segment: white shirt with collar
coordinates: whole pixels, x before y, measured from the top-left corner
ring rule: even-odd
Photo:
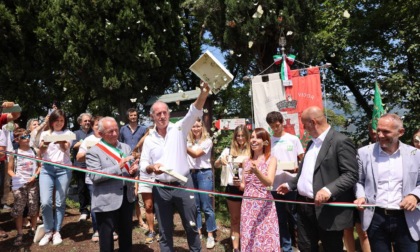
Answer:
[[[196,121],[196,119],[202,116],[204,110],[199,110],[192,104],[186,116],[181,120],[175,123],[169,123],[167,127],[167,132],[165,138],[158,134],[157,130],[153,129],[149,135],[145,139],[140,160],[140,168],[142,173],[140,176],[147,174],[146,169],[148,165],[159,163],[165,168],[170,169],[184,176],[189,175],[189,168],[187,160],[187,136]],[[158,180],[164,182],[174,182],[179,180],[167,174],[161,174],[154,177]]]
[[[384,208],[391,209],[400,209],[399,203],[402,201],[403,197],[402,190],[403,174],[402,159],[400,149],[397,149],[393,154],[389,154],[382,150],[382,149],[379,145],[379,153],[377,161],[378,163],[378,172],[376,204]]]
[[[316,138],[311,139],[313,142],[307,151],[304,157],[302,169],[297,185],[298,193],[303,196],[311,198],[315,197],[313,190],[313,180],[316,161],[320,150],[327,134],[331,128],[330,125],[325,131]]]

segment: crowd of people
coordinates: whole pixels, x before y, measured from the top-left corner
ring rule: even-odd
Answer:
[[[0,151],[2,184],[6,170],[12,179],[11,188],[14,199],[11,215],[15,220],[17,232],[13,245],[21,246],[23,242],[23,226],[28,215],[31,234],[37,238],[39,246],[62,244],[60,232],[64,216],[68,188],[73,175],[78,187],[80,222],[92,218],[92,241],[99,243],[100,251],[114,251],[114,240],[118,240],[119,251],[131,251],[133,214],[135,208],[138,223],[147,233],[145,243],[159,242],[160,251],[174,251],[173,233],[174,229],[173,216],[176,210],[180,215],[190,251],[202,251],[201,240],[206,238],[206,249],[215,248],[217,225],[212,193],[214,186],[214,168],[221,168],[220,181],[225,190],[230,220],[231,239],[233,251],[293,251],[293,246],[302,251],[318,251],[320,244],[326,252],[342,251],[344,245],[348,251],[355,251],[353,232],[356,226],[362,251],[402,251],[415,252],[419,251],[420,225],[420,129],[412,136],[412,146],[402,143],[399,138],[404,134],[403,122],[397,114],[386,114],[379,118],[377,128],[370,131],[370,142],[358,150],[350,138],[334,130],[320,107],[308,107],[301,115],[301,122],[305,130],[312,138],[304,150],[298,137],[285,132],[283,114],[277,111],[270,112],[265,118],[272,135],[266,129],[256,128],[251,132],[243,125],[236,127],[230,144],[213,163],[211,156],[213,143],[202,120],[204,104],[209,93],[209,87],[203,83],[198,97],[191,105],[185,117],[175,123],[170,122],[170,110],[166,103],[158,101],[151,106],[150,113],[154,125],[148,128],[138,124],[138,115],[136,109],[129,109],[126,114],[128,123],[120,129],[115,119],[83,113],[76,119],[81,129],[75,132],[75,140],[70,140],[65,112],[56,107],[41,125],[37,119],[29,120],[26,128],[5,126],[19,117],[20,113],[1,114]],[[69,165],[85,169],[87,173],[70,171]],[[42,215],[43,229],[36,228]],[[51,141],[51,136],[60,137],[65,140]],[[7,237],[7,233],[0,229],[0,238]],[[155,217],[159,228],[159,235],[155,230]],[[35,157],[40,157],[44,162],[36,162]],[[145,222],[140,210],[145,209]],[[6,150],[16,155],[4,155]],[[184,188],[196,188],[196,193]],[[147,182],[160,183],[156,187]],[[14,106],[10,102],[2,107]],[[354,203],[353,207],[341,204]]]

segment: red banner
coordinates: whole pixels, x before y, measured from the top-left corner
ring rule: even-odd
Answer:
[[[286,108],[280,111],[285,112],[290,116],[296,114],[299,120],[299,131],[294,133],[300,136],[302,142],[306,142],[305,139],[303,126],[300,121],[302,112],[307,108],[311,106],[317,106],[323,109],[322,95],[320,79],[320,72],[318,67],[314,67],[303,70],[291,70],[292,77],[292,81],[293,85],[285,88],[286,98],[288,100],[296,100],[297,102],[295,108]],[[285,128],[286,132],[293,133],[288,131],[292,128],[287,124],[287,117],[286,122]]]
[[[253,94],[255,122],[256,127],[263,127],[269,130],[265,120],[266,113],[274,110],[282,112],[285,120],[284,130],[288,133],[299,136],[304,147],[309,138],[305,133],[300,120],[302,112],[307,108],[311,106],[317,106],[323,109],[322,95],[319,66],[310,68],[291,71],[291,76],[292,86],[287,86],[285,87],[271,76],[272,74],[268,75],[268,81],[264,83],[260,83],[256,77],[253,81]],[[262,85],[265,87],[273,84],[277,85],[281,85],[282,90],[274,92],[274,89],[266,90],[257,85]],[[277,98],[273,97],[278,93]]]

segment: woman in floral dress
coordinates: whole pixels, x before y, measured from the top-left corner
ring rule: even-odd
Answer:
[[[265,252],[280,251],[279,229],[277,215],[275,205],[273,201],[244,199],[242,203],[241,214],[241,251],[245,252],[250,251],[254,252],[258,251]],[[276,170],[277,161],[275,157],[271,157],[271,148],[270,137],[267,131],[261,128],[256,128],[252,134],[250,139],[251,153],[251,158],[245,161],[243,165],[244,169],[242,182],[244,187],[244,196],[254,197],[268,199],[273,199],[270,191],[268,188],[272,186]]]

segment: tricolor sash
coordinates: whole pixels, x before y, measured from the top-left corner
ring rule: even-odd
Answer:
[[[107,143],[102,139],[95,145],[97,146],[109,156],[111,157],[119,163],[120,163],[122,158],[126,157],[126,156],[122,151],[111,145]],[[124,166],[127,171],[128,173],[130,169],[130,168],[127,162],[126,162]]]

